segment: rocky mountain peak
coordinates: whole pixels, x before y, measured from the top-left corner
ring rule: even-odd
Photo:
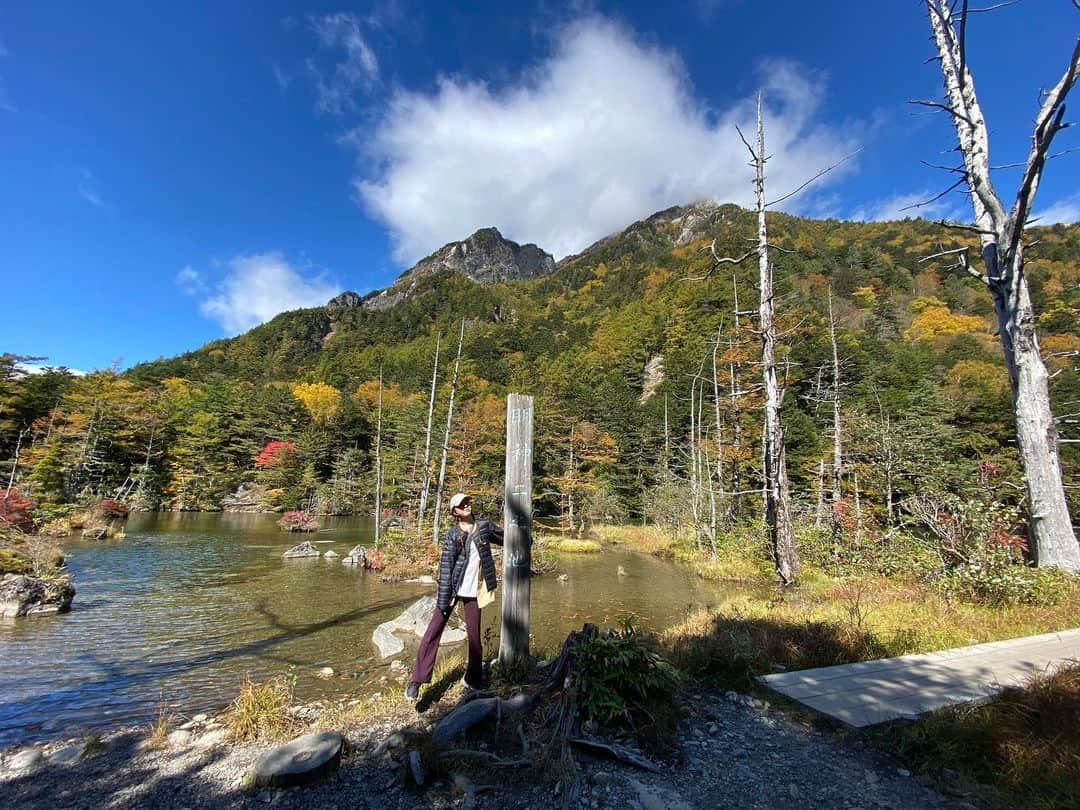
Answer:
[[[404,272],[389,288],[367,295],[362,302],[364,307],[374,309],[387,309],[412,294],[423,279],[444,271],[459,273],[480,284],[491,284],[515,280],[534,278],[549,274],[556,269],[553,257],[534,244],[521,245],[505,238],[494,226],[478,230],[465,240],[448,243]]]

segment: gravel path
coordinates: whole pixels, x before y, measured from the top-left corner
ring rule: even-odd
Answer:
[[[349,747],[338,772],[320,784],[287,790],[264,790],[252,796],[243,791],[243,776],[268,745],[230,745],[214,721],[193,727],[191,739],[162,750],[139,750],[142,734],[129,728],[103,737],[99,750],[68,766],[48,759],[63,743],[39,747],[46,758],[34,768],[19,773],[10,769],[18,749],[0,756],[0,807],[25,808],[180,807],[409,808],[556,808],[561,803],[548,784],[540,784],[528,770],[494,767],[472,771],[471,780],[449,774],[421,790],[408,779],[407,754],[410,727],[423,730],[440,711],[435,708],[418,717],[405,707],[393,715],[344,733]],[[681,730],[682,760],[658,775],[582,755],[579,759],[585,779],[578,807],[593,809],[688,810],[695,808],[907,808],[976,807],[975,799],[947,798],[868,745],[809,727],[759,702],[730,694],[691,694]]]

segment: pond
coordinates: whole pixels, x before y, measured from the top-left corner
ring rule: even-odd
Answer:
[[[187,715],[221,708],[234,697],[245,675],[257,680],[278,674],[293,675],[298,701],[378,690],[380,678],[389,674],[389,660],[381,661],[371,639],[373,630],[434,589],[431,585],[382,582],[381,576],[322,559],[281,560],[281,553],[302,538],[343,555],[356,543],[372,544],[373,524],[361,518],[326,518],[317,534],[291,535],[278,531],[275,515],[162,513],[132,515],[124,539],[101,542],[67,541],[64,549],[78,591],[70,613],[0,622],[0,747],[153,720],[162,704]],[[559,557],[563,583],[552,573],[533,579],[531,609],[532,650],[552,649],[586,621],[613,627],[632,614],[639,627],[660,630],[680,620],[691,606],[718,603],[731,587],[706,583],[674,563],[618,549],[595,555]],[[484,657],[497,654],[500,598],[483,613],[483,627],[494,637]],[[402,657],[411,667],[416,644],[408,642]],[[318,669],[329,666],[336,672],[331,679],[318,678]]]

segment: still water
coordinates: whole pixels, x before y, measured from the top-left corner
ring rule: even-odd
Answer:
[[[435,588],[416,584],[382,582],[378,575],[320,559],[282,560],[279,555],[302,538],[343,555],[356,543],[371,544],[373,523],[357,518],[325,518],[318,534],[290,535],[278,531],[275,515],[163,513],[132,515],[124,539],[95,543],[71,540],[64,547],[77,590],[70,614],[0,621],[0,747],[152,720],[163,703],[182,714],[216,710],[233,698],[245,674],[256,680],[278,674],[294,674],[298,700],[376,690],[390,663],[380,660],[370,638],[374,629]],[[600,555],[561,556],[560,569],[569,579],[561,584],[552,573],[532,580],[531,619],[534,649],[553,648],[586,620],[612,627],[631,614],[643,628],[661,629],[678,621],[690,606],[719,602],[722,587],[705,583],[673,563],[631,553],[611,550]],[[496,654],[499,595],[483,613],[483,628],[491,628],[495,640],[485,656]],[[333,679],[319,679],[317,671],[326,665],[336,670]],[[408,642],[403,657],[410,666],[416,645]]]

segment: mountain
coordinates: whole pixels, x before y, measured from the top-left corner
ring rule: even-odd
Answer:
[[[343,293],[322,307],[285,312],[245,334],[134,368],[117,379],[99,373],[72,383],[57,414],[44,412],[61,396],[52,390],[34,393],[24,420],[45,430],[27,460],[56,443],[53,471],[42,458],[38,478],[112,492],[149,461],[153,497],[179,508],[211,508],[241,483],[255,480],[289,495],[277,505],[299,504],[314,490],[335,499],[345,486],[352,494],[332,508],[353,509],[369,495],[379,378],[384,386],[384,483],[395,497],[413,497],[437,341],[441,347],[436,422],[444,418],[459,328],[466,323],[450,463],[455,486],[499,489],[505,393],[515,391],[537,397],[536,474],[552,492],[575,476],[590,476],[591,498],[606,493],[634,514],[687,507],[685,499],[661,488],[665,469],[687,476],[690,423],[707,427],[709,463],[726,465],[725,486],[752,490],[759,448],[759,339],[755,332],[757,262],[715,267],[712,255],[741,256],[756,233],[756,215],[736,206],[702,201],[657,212],[556,263],[536,245],[516,245],[489,228],[435,251],[378,294]],[[783,413],[790,477],[801,498],[811,498],[831,451],[832,351],[829,330],[830,292],[841,364],[846,436],[866,502],[879,511],[913,492],[927,490],[970,494],[1020,480],[1008,387],[990,294],[964,272],[925,258],[973,238],[924,219],[869,223],[809,219],[777,212],[769,214],[780,342],[778,360],[786,390]],[[1030,228],[1027,272],[1057,413],[1071,414],[1080,398],[1080,225]],[[297,453],[288,483],[252,461],[273,442],[291,444]],[[1080,444],[1066,443],[1060,451],[1072,497],[1080,491]],[[91,425],[102,459],[92,467],[80,461]],[[0,424],[0,441],[13,452],[21,434]]]
[[[447,244],[401,274],[389,288],[366,295],[360,304],[368,309],[387,310],[416,292],[424,280],[443,272],[458,273],[479,284],[489,284],[540,277],[555,271],[555,262],[552,256],[533,244],[520,245],[504,238],[495,227],[480,229],[464,240]]]

